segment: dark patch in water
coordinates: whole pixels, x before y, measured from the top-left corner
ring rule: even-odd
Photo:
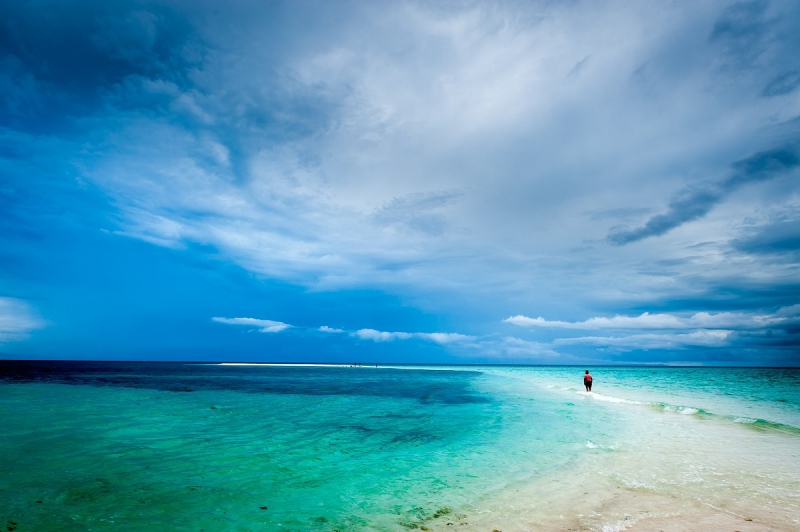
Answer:
[[[245,393],[290,394],[319,396],[336,395],[392,397],[414,399],[426,404],[453,404],[485,403],[490,400],[471,389],[470,382],[481,373],[473,371],[439,371],[381,368],[250,366],[229,366],[177,363],[131,362],[23,361],[0,361],[0,381],[20,383],[40,382],[75,385],[114,386],[177,392],[216,391],[224,390]]]
[[[388,414],[374,415],[368,416],[371,418],[397,419],[419,419],[427,416],[420,414],[400,414],[386,413]]]
[[[419,445],[435,441],[440,439],[439,437],[433,434],[425,432],[413,431],[393,437],[391,441],[393,443],[412,444]]]
[[[347,429],[354,430],[358,432],[362,432],[367,433],[375,432],[375,429],[372,429],[368,427],[361,425],[345,425],[343,426],[339,426],[340,429]]]

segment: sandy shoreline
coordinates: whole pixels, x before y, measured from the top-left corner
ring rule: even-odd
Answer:
[[[710,507],[700,502],[651,493],[633,492],[625,490],[609,496],[585,491],[586,499],[579,501],[575,506],[581,507],[581,513],[559,514],[554,511],[554,501],[540,501],[527,507],[508,505],[490,510],[481,510],[471,515],[448,515],[419,526],[420,530],[439,531],[448,530],[498,532],[576,532],[581,531],[604,532],[678,532],[711,531],[746,532],[792,532],[798,529],[797,525],[775,516],[766,515],[763,511],[738,513]],[[589,500],[592,507],[585,507]]]
[[[800,507],[775,507],[759,496],[727,501],[716,507],[691,495],[678,495],[655,492],[649,489],[628,487],[607,476],[588,477],[580,473],[583,469],[579,467],[574,470],[553,473],[546,479],[495,493],[467,512],[445,516],[419,526],[431,531],[458,530],[466,532],[566,532],[584,531],[601,532],[685,532],[694,531],[761,532],[792,532],[800,529]]]
[[[624,494],[608,501],[600,510],[605,516],[616,516],[616,521],[604,521],[601,525],[576,519],[575,526],[558,528],[558,530],[588,530],[646,532],[721,531],[757,532],[766,531],[788,531],[797,529],[786,523],[781,523],[762,515],[755,516],[751,511],[739,515],[720,509],[716,509],[697,501],[684,500],[652,494]]]

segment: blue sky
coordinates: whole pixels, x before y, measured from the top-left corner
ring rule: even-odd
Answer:
[[[800,365],[800,6],[795,2],[371,2],[51,1],[8,0],[0,5],[0,348],[2,358],[33,358],[586,364],[629,363]]]

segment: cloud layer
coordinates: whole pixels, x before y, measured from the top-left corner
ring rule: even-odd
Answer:
[[[256,326],[260,332],[279,332],[290,329],[311,333],[341,334],[357,340],[368,340],[380,343],[416,339],[434,343],[453,349],[462,356],[493,356],[499,358],[515,357],[542,360],[579,360],[563,350],[576,346],[586,346],[619,352],[659,350],[682,350],[699,347],[708,348],[728,348],[743,340],[753,345],[783,344],[800,330],[800,304],[782,308],[771,314],[735,313],[727,312],[712,314],[704,311],[684,316],[663,313],[651,314],[646,312],[636,316],[593,317],[579,322],[570,322],[527,317],[520,315],[507,318],[502,322],[521,327],[562,330],[595,331],[601,334],[588,336],[557,335],[549,341],[533,341],[511,336],[488,335],[477,336],[458,333],[390,332],[367,328],[348,330],[326,326],[314,327],[297,327],[277,321],[249,318],[211,318],[216,322],[234,325]]]
[[[627,351],[634,350],[655,350],[684,349],[693,347],[730,348],[738,344],[761,348],[772,346],[794,346],[794,337],[800,329],[800,304],[781,308],[771,314],[732,312],[711,313],[705,312],[683,315],[660,313],[653,314],[646,312],[636,316],[617,315],[612,317],[593,317],[582,321],[572,322],[534,318],[519,315],[506,318],[503,322],[524,328],[545,329],[560,331],[594,331],[600,334],[588,336],[559,335],[548,344],[554,349],[562,349],[567,346],[594,346],[606,349]]]
[[[317,331],[332,334],[345,333],[357,339],[370,340],[377,342],[384,342],[398,340],[420,339],[442,345],[475,341],[477,337],[456,333],[447,333],[437,332],[433,333],[415,332],[389,332],[366,328],[350,331],[323,325],[319,327],[311,328],[304,327],[298,328],[305,331]],[[280,332],[289,329],[297,329],[298,327],[277,321],[252,318],[235,318],[213,317],[211,321],[232,325],[238,325],[256,327],[259,332],[272,333]]]
[[[523,327],[532,327],[597,330],[606,329],[688,329],[705,328],[709,329],[730,328],[760,328],[779,325],[791,319],[785,315],[789,309],[780,309],[775,315],[769,315],[734,313],[729,312],[712,314],[705,312],[701,312],[685,317],[668,314],[652,314],[645,312],[638,316],[627,316],[617,315],[611,318],[601,317],[593,317],[580,322],[550,321],[541,317],[531,318],[520,315],[509,317],[504,322]]]
[[[235,3],[222,10],[203,2],[44,2],[0,4],[0,167],[6,179],[0,191],[0,223],[21,242],[19,255],[31,256],[36,238],[84,223],[86,234],[101,233],[207,262],[211,270],[234,265],[261,283],[285,283],[303,294],[334,293],[326,309],[308,307],[315,323],[346,323],[317,332],[382,342],[415,338],[446,348],[479,342],[487,356],[505,356],[512,351],[593,358],[595,341],[555,340],[551,330],[671,330],[681,346],[723,345],[730,360],[765,357],[794,364],[800,337],[785,326],[778,340],[754,338],[758,318],[800,302],[800,54],[800,7],[789,1],[674,3],[507,1],[440,3],[289,2]],[[389,317],[337,319],[353,293],[380,293],[398,316],[413,307],[419,320],[393,322]],[[217,322],[271,333],[287,331],[287,323],[251,318],[215,318]],[[228,315],[272,315],[273,309],[245,305],[208,311]],[[24,272],[7,270],[0,280],[18,294],[29,281]],[[508,323],[530,326],[521,338],[505,342],[503,315]],[[734,331],[704,345],[700,330]],[[95,210],[73,207],[91,195]],[[460,333],[389,332],[443,329]],[[104,246],[75,251],[94,256]]]

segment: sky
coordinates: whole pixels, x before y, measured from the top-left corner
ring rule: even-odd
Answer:
[[[551,1],[168,1],[6,0],[0,4],[0,358],[417,363],[800,365],[800,4],[793,1],[705,2]]]

